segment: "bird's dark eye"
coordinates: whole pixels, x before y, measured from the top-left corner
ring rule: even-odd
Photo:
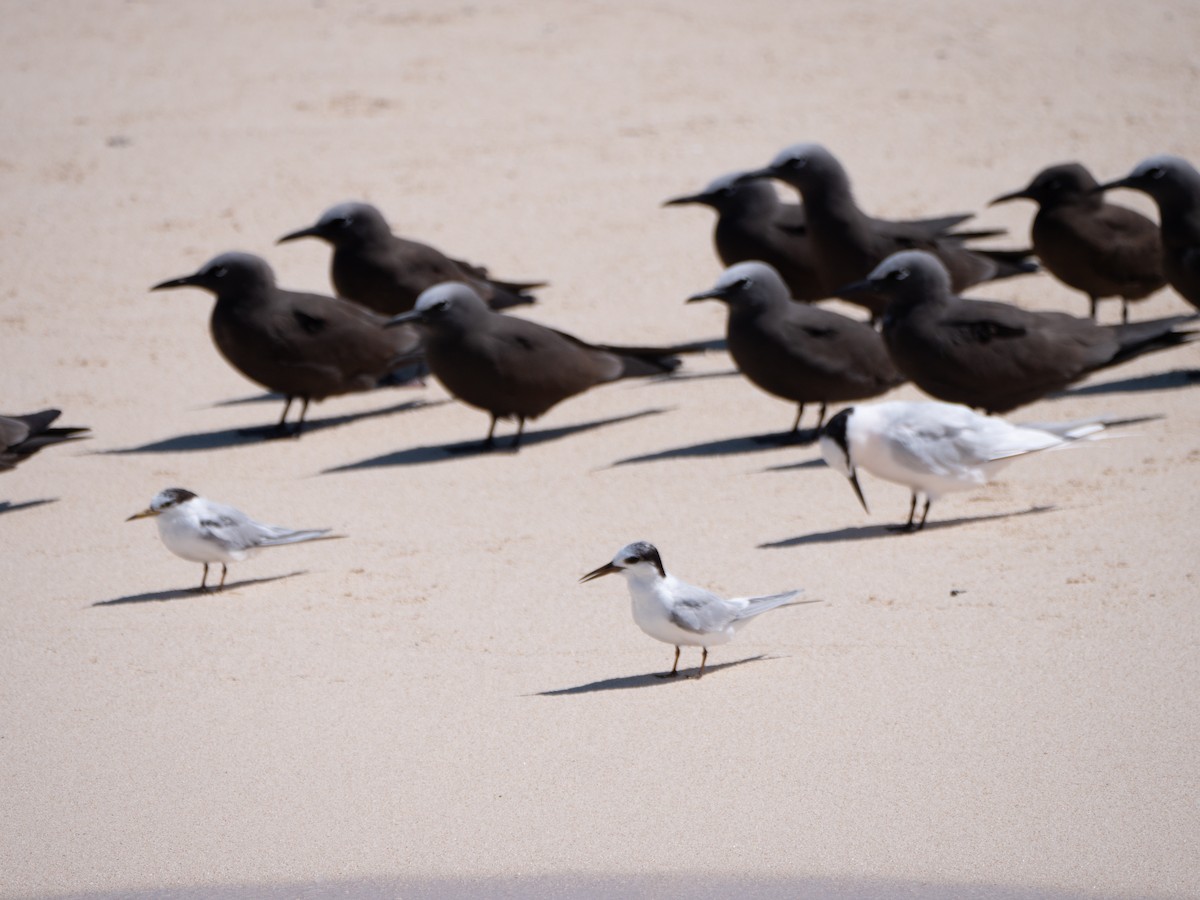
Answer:
[[[437,301],[430,306],[430,311],[439,313],[444,312],[449,308],[450,304],[448,300],[443,299]]]
[[[1163,178],[1165,174],[1165,169],[1160,166],[1156,166],[1147,171],[1147,176],[1155,180],[1159,180]]]
[[[735,282],[734,287],[738,289],[744,289],[750,286],[751,282],[751,279],[747,277],[742,277]]]
[[[726,197],[731,196],[734,191],[734,187],[730,185],[728,186],[724,186],[720,188],[715,192],[717,196]]]
[[[228,273],[228,269],[224,266],[217,266],[210,270],[210,274],[215,278],[224,278]]]
[[[906,268],[899,268],[891,271],[886,275],[886,279],[894,281],[902,281],[909,277],[909,270]]]
[[[339,217],[329,221],[329,226],[336,229],[343,229],[349,226],[351,221],[349,217]]]
[[[636,557],[629,557],[624,560],[624,564],[630,565],[637,564],[640,560]]]
[[[803,168],[808,161],[802,157],[794,157],[787,160],[785,165],[791,169],[798,170]]]

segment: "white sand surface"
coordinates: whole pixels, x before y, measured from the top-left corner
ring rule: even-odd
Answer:
[[[863,477],[871,517],[813,447],[762,448],[747,438],[790,426],[793,410],[742,381],[721,352],[686,362],[687,378],[610,385],[564,403],[530,426],[520,454],[447,454],[445,446],[483,438],[488,417],[451,400],[437,384],[327,400],[300,441],[257,442],[236,432],[279,416],[254,387],[218,357],[206,330],[212,299],[198,291],[147,292],[229,248],[264,254],[286,287],[329,291],[326,247],[273,241],[349,197],[375,202],[397,229],[511,277],[551,281],[527,316],[600,342],[668,342],[721,335],[721,309],[682,303],[717,277],[709,212],[658,207],[726,171],[763,165],[786,143],[819,140],[845,161],[864,207],[894,217],[979,209],[1051,163],[1076,159],[1110,179],[1158,151],[1199,159],[1200,7],[1188,2],[645,2],[93,2],[4,3],[0,43],[0,325],[4,413],[56,406],[94,439],[44,452],[0,481],[0,893],[7,897],[475,896],[1192,897],[1200,894],[1197,517],[1200,429],[1197,345],[1142,358],[1017,413],[1023,421],[1162,414],[1119,438],[1016,463],[994,487],[937,502],[924,533],[895,537],[882,528],[907,513],[906,490]],[[713,654],[704,679],[658,680],[672,653],[634,627],[621,580],[575,581],[633,539],[653,540],[672,572],[723,593],[762,593],[802,586],[816,603],[772,612]],[[175,484],[286,525],[334,527],[349,539],[270,551],[233,568],[223,594],[192,594],[201,571],[163,549],[151,523],[122,520]],[[972,292],[1034,308],[1086,312],[1086,299],[1041,274]],[[980,216],[1024,243],[1032,206],[1016,203]],[[1133,310],[1138,319],[1190,310],[1166,290]],[[1146,198],[1122,191],[1118,201],[1148,211]]]

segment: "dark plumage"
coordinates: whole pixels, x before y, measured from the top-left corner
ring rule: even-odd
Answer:
[[[1089,295],[1091,317],[1096,318],[1098,301],[1108,296],[1122,299],[1122,321],[1128,322],[1128,302],[1144,298],[1165,285],[1159,225],[1136,211],[1106,202],[1096,190],[1098,184],[1089,171],[1077,162],[1046,167],[1024,189],[998,196],[990,204],[1028,198],[1040,205],[1031,227],[1032,246],[1042,265],[1060,281]]]
[[[433,285],[448,281],[459,281],[469,284],[495,309],[536,302],[528,291],[544,286],[545,282],[507,282],[490,278],[486,269],[448,257],[434,247],[394,235],[378,209],[366,203],[346,202],[327,210],[315,225],[284,235],[278,243],[314,236],[332,245],[331,280],[337,294],[385,315],[395,315],[412,309],[419,294]]]
[[[977,283],[1035,271],[1037,266],[1027,260],[1030,251],[969,250],[962,241],[966,235],[947,234],[947,230],[967,218],[959,215],[907,222],[876,219],[861,211],[854,200],[848,175],[835,156],[818,144],[797,144],[783,150],[766,168],[743,174],[742,179],[775,178],[794,186],[803,197],[808,234],[822,281],[833,288],[865,278],[871,270],[892,253],[907,249],[921,249],[937,255],[950,271],[956,290]],[[887,301],[864,291],[854,297],[852,301],[867,308],[875,319],[882,315]]]
[[[11,470],[44,447],[60,443],[87,438],[88,427],[49,427],[62,413],[56,409],[48,409],[23,415],[0,415],[0,472]]]
[[[790,302],[786,286],[774,268],[757,261],[737,264],[724,272],[713,289],[690,297],[687,302],[716,298],[728,305],[727,345],[740,371],[762,390],[799,405],[792,431],[797,432],[806,403],[821,403],[817,430],[823,423],[827,404],[874,398],[905,380],[890,360],[880,335],[869,325],[821,308]]]
[[[865,282],[847,287],[849,291],[869,289],[892,300],[882,324],[882,335],[897,367],[925,392],[941,400],[962,404],[991,413],[1004,412],[1035,401],[1092,373],[1151,351],[1168,348],[1194,339],[1196,332],[1173,330],[1191,318],[1182,316],[1134,324],[1102,326],[1089,319],[1064,314],[1027,311],[1005,303],[963,299],[952,294],[948,272],[936,257],[920,250],[895,254],[874,270]]]
[[[1200,310],[1200,173],[1187,161],[1177,157],[1161,155],[1142,160],[1127,177],[1099,186],[1096,191],[1105,191],[1120,187],[1135,189],[1148,194],[1158,206],[1160,219],[1160,234],[1163,250],[1163,270],[1169,284],[1191,305]]]
[[[734,173],[715,179],[701,192],[669,199],[664,206],[699,204],[715,209],[718,216],[713,237],[717,254],[725,266],[758,259],[772,266],[783,279],[792,298],[801,301],[816,300],[830,295],[829,288],[821,283],[805,228],[804,210],[799,204],[782,203],[773,187],[766,181],[737,182],[742,173]]]
[[[373,388],[392,371],[421,360],[419,336],[411,329],[387,330],[385,319],[353,303],[322,295],[285,290],[276,286],[274,273],[263,259],[246,253],[225,253],[209,261],[195,274],[158,283],[152,290],[186,287],[201,287],[217,296],[210,323],[213,340],[224,358],[249,379],[288,398],[276,431],[286,433],[286,416],[293,400],[299,397],[303,404],[293,434],[301,433],[309,401]]]
[[[491,449],[497,418],[517,418],[519,427],[512,448],[518,448],[526,419],[537,418],[562,400],[604,383],[628,377],[662,374],[674,370],[679,364],[669,350],[654,348],[626,348],[592,345],[564,333],[522,319],[493,312],[468,285],[450,281],[423,291],[413,311],[393,318],[389,325],[416,324],[422,333],[428,367],[456,398],[491,414],[491,424],[484,446]]]

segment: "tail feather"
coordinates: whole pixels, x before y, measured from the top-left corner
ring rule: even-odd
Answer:
[[[1024,274],[1031,274],[1040,271],[1040,266],[1032,257],[1033,253],[1032,249],[1011,250],[995,249],[983,249],[971,248],[971,252],[991,260],[997,268],[989,280],[996,280]]]
[[[748,598],[746,607],[737,615],[737,619],[745,619],[753,617],[770,610],[784,605],[803,592],[803,588],[777,594]]]
[[[1189,322],[1194,322],[1198,317],[1194,315],[1170,317],[1143,322],[1112,326],[1119,345],[1118,351],[1105,365],[1114,365],[1144,354],[1177,346],[1195,340],[1200,333],[1195,331],[1176,331],[1174,326]]]
[[[283,530],[281,534],[262,541],[259,545],[264,547],[275,546],[320,540],[344,539],[345,535],[329,534],[331,529],[326,529],[301,530],[293,531]]]

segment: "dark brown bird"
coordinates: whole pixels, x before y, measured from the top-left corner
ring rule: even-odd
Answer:
[[[412,311],[392,318],[389,325],[415,324],[422,334],[428,368],[457,399],[490,413],[491,421],[484,448],[491,449],[497,419],[517,418],[519,426],[511,448],[518,450],[526,419],[535,419],[561,401],[597,385],[629,377],[659,375],[673,371],[680,364],[669,349],[615,347],[589,344],[572,336],[526,320],[493,312],[468,285],[457,282],[448,282],[423,291]]]
[[[990,205],[1021,199],[1029,199],[1040,205],[1031,227],[1033,250],[1044,267],[1060,281],[1089,295],[1091,318],[1096,318],[1099,299],[1118,296],[1122,302],[1122,322],[1128,322],[1128,302],[1145,298],[1165,285],[1159,227],[1155,222],[1133,210],[1106,202],[1096,190],[1098,183],[1085,167],[1076,162],[1044,168],[1025,188],[994,198]]]
[[[867,324],[819,307],[791,302],[784,282],[772,267],[752,260],[731,267],[722,274],[713,289],[689,297],[689,303],[707,299],[719,300],[728,306],[727,345],[737,367],[753,383],[768,393],[799,405],[792,432],[796,436],[806,403],[820,403],[817,431],[823,424],[827,405],[876,397],[906,380],[894,366],[878,333]]]
[[[0,472],[12,470],[19,464],[45,447],[76,440],[86,439],[89,429],[85,427],[49,427],[62,413],[56,409],[48,409],[23,415],[0,415]]]
[[[1187,315],[1133,324],[1102,326],[1090,319],[1052,312],[1033,312],[1000,302],[963,299],[953,294],[948,272],[938,258],[921,250],[894,254],[872,272],[866,281],[843,289],[848,292],[867,290],[884,295],[892,301],[882,322],[882,336],[897,367],[925,392],[938,399],[992,413],[1002,413],[1037,400],[1092,373],[1152,351],[1169,348],[1195,339],[1196,332],[1175,330],[1175,326],[1193,319]]]
[[[781,180],[797,189],[803,198],[808,234],[822,281],[834,287],[862,280],[890,254],[907,249],[922,249],[936,255],[949,270],[956,290],[978,283],[1036,271],[1037,267],[1027,259],[1030,251],[969,250],[960,235],[946,234],[947,224],[963,221],[964,217],[954,216],[908,222],[877,219],[867,215],[856,205],[847,173],[838,160],[825,148],[816,144],[796,144],[780,152],[766,168],[743,174],[742,179],[771,178]],[[862,291],[852,301],[867,308],[875,320],[883,314],[887,300]]]
[[[545,286],[545,282],[509,282],[492,279],[485,268],[450,258],[431,246],[394,235],[378,208],[365,203],[347,202],[328,209],[313,226],[289,233],[277,241],[281,243],[314,236],[332,245],[331,280],[337,294],[385,315],[395,315],[412,309],[420,293],[427,288],[446,281],[460,281],[471,285],[492,308],[499,309],[536,302],[528,291]]]
[[[1124,178],[1099,186],[1097,192],[1123,187],[1141,191],[1149,195],[1159,207],[1160,233],[1163,249],[1163,270],[1169,284],[1191,305],[1200,310],[1200,173],[1186,160],[1174,156],[1160,155],[1142,161]]]
[[[215,257],[194,274],[158,283],[152,290],[197,286],[217,296],[209,325],[215,345],[228,362],[249,379],[287,398],[275,433],[300,435],[310,400],[372,389],[393,371],[421,360],[419,336],[411,329],[387,330],[385,319],[356,304],[328,296],[291,291],[277,288],[273,271],[263,259],[249,254],[232,252]],[[292,431],[287,431],[286,417],[294,399],[302,400],[300,415]]]
[[[696,204],[711,207],[718,215],[713,237],[716,253],[726,267],[755,259],[771,265],[783,279],[792,299],[808,302],[830,296],[830,291],[821,283],[806,230],[804,212],[800,205],[781,201],[772,185],[764,180],[738,182],[743,173],[734,173],[715,179],[702,192],[673,198],[665,202],[664,207]]]

